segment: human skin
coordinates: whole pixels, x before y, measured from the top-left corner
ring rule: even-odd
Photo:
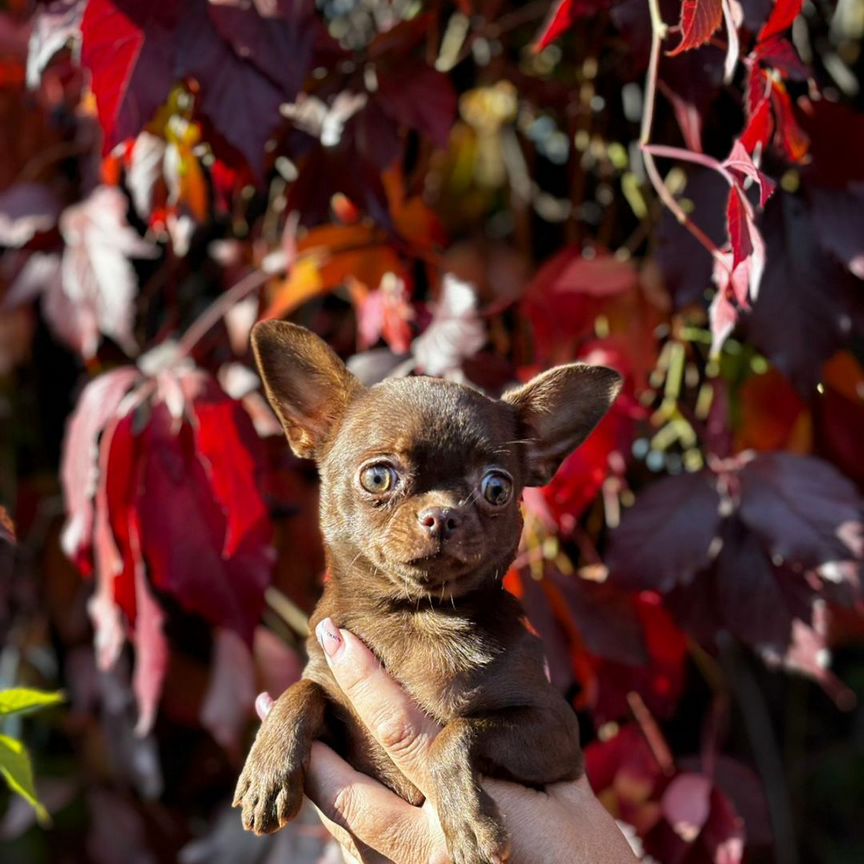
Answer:
[[[441,728],[421,712],[362,642],[346,630],[338,630],[325,620],[316,632],[335,678],[364,725],[388,753],[402,773],[427,797],[420,808],[410,805],[380,783],[356,771],[324,743],[313,744],[305,790],[326,827],[345,850],[346,858],[364,864],[447,864],[450,860],[432,794],[433,785],[428,770],[429,747]],[[482,784],[499,806],[511,838],[511,864],[628,864],[637,860],[614,820],[595,797],[584,775],[579,781],[551,785],[540,791],[485,777]],[[255,707],[264,721],[273,701],[267,694],[260,694]]]

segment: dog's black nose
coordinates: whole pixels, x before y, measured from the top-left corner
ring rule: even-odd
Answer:
[[[447,539],[455,532],[459,525],[459,516],[457,511],[448,508],[430,507],[418,513],[418,521],[431,537],[441,539]]]

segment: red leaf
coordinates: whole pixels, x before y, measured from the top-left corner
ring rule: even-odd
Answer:
[[[193,403],[196,420],[195,440],[198,456],[204,466],[214,495],[226,516],[226,529],[221,555],[227,559],[232,558],[245,543],[266,522],[268,515],[256,479],[256,470],[261,461],[255,459],[253,454],[258,446],[257,438],[242,403],[226,399],[211,386]]]
[[[669,52],[668,56],[677,56],[685,51],[697,48],[707,43],[720,25],[723,15],[722,0],[682,0],[680,23],[682,35],[681,41],[677,47]]]
[[[543,50],[565,33],[577,20],[590,14],[597,8],[608,5],[600,0],[593,4],[587,0],[557,0],[537,36],[532,50],[537,53]]]
[[[123,367],[98,377],[89,383],[82,393],[69,422],[64,440],[61,473],[67,517],[62,536],[62,545],[66,554],[74,559],[79,566],[89,570],[92,566],[90,553],[93,524],[93,497],[99,475],[97,442],[108,423],[115,415],[124,396],[140,378],[138,370],[128,367]]]
[[[747,124],[740,138],[741,145],[751,154],[759,147],[763,150],[770,144],[774,130],[774,119],[769,98],[763,98],[749,117]]]
[[[82,63],[90,70],[107,152],[124,139],[134,138],[153,117],[176,84],[193,78],[198,91],[196,107],[212,124],[218,134],[245,157],[247,164],[260,175],[263,167],[266,140],[280,123],[279,106],[295,97],[309,64],[314,40],[312,7],[306,3],[295,4],[285,16],[261,17],[257,4],[230,8],[200,0],[184,3],[174,0],[153,4],[147,0],[94,0],[88,4],[82,23]]]
[[[177,429],[164,403],[153,406],[149,423],[142,435],[143,460],[141,493],[138,506],[141,522],[141,545],[156,586],[176,597],[183,606],[216,624],[232,628],[249,641],[260,614],[264,589],[269,582],[271,561],[268,546],[269,526],[263,521],[245,533],[234,556],[225,556],[228,520],[218,504],[204,465],[197,454],[192,430],[185,424]],[[234,440],[234,449],[225,453],[225,458],[245,461],[248,457]]]
[[[792,162],[801,162],[807,154],[809,147],[809,139],[798,123],[789,94],[782,82],[772,81],[771,97],[775,112],[777,127],[777,140],[786,157]]]
[[[758,42],[765,42],[775,36],[788,30],[801,11],[803,0],[776,0],[773,10],[758,37]]]
[[[104,135],[104,153],[108,152],[123,139],[135,137],[165,100],[174,84],[173,33],[178,24],[178,11],[175,2],[138,4],[108,0],[92,0],[87,4],[81,25],[82,41],[82,64],[91,71],[91,83]]]

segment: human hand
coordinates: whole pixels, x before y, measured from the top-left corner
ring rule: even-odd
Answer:
[[[422,713],[398,684],[389,677],[373,654],[349,631],[323,631],[318,638],[334,643],[331,655],[324,651],[334,676],[359,717],[406,777],[427,797],[422,807],[412,806],[372,778],[356,771],[323,743],[314,743],[306,780],[306,793],[318,809],[325,825],[353,860],[367,864],[447,864],[450,860],[432,796],[428,760],[429,747],[441,728]],[[637,860],[613,819],[597,800],[584,776],[579,781],[549,785],[543,792],[486,777],[482,784],[498,805],[511,838],[511,864],[623,864]],[[265,717],[273,701],[263,693],[255,704],[260,716]]]

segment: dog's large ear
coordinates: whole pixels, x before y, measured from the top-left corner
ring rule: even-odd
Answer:
[[[301,458],[314,458],[320,454],[321,445],[327,440],[341,420],[348,405],[363,388],[328,345],[319,337],[305,328],[284,321],[267,321],[256,324],[251,333],[252,347],[268,398],[283,426],[293,452]]]
[[[544,485],[551,480],[563,460],[585,440],[610,408],[621,389],[622,379],[618,373],[606,367],[577,363],[556,367],[535,377],[525,385],[504,394],[502,399],[517,409],[528,448],[529,477],[526,485]]]

